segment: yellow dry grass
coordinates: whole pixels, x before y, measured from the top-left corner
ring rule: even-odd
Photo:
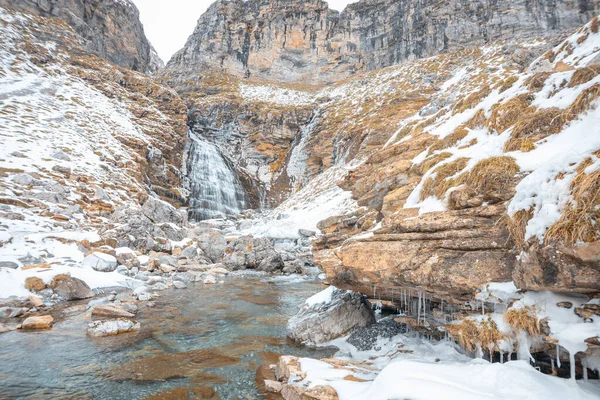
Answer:
[[[511,87],[514,83],[518,81],[519,78],[515,75],[507,78],[502,82],[499,85],[499,93],[501,93],[505,91]]]
[[[505,152],[515,151],[519,150],[524,151],[532,151],[535,147],[534,143],[549,135],[561,132],[566,122],[562,110],[555,108],[549,108],[527,113],[521,116],[515,125],[510,139],[507,142],[504,147]]]
[[[517,248],[521,248],[525,242],[525,238],[526,228],[529,221],[533,215],[533,210],[531,209],[529,210],[521,210],[517,212],[511,217],[506,216],[506,227],[508,231],[510,237],[517,247]]]
[[[474,129],[478,128],[483,127],[486,125],[487,119],[486,119],[484,110],[479,110],[471,119],[464,124],[464,128]]]
[[[504,315],[505,321],[511,326],[512,330],[516,332],[525,331],[530,336],[535,337],[541,335],[541,327],[538,319],[533,311],[528,307],[524,307],[519,309],[511,308]]]
[[[544,86],[547,79],[551,74],[550,72],[540,72],[534,74],[526,80],[524,84],[530,91],[535,93],[540,91]]]
[[[577,69],[574,73],[569,83],[569,87],[574,87],[588,82],[595,78],[600,72],[600,65],[592,65],[581,68]]]
[[[459,141],[466,137],[468,134],[468,130],[462,126],[455,129],[453,133],[440,140],[436,140],[436,141],[430,148],[430,154],[436,151],[446,149],[455,145]]]
[[[598,33],[600,26],[600,20],[598,17],[594,17],[591,22],[590,27],[590,29],[592,33]]]
[[[436,168],[434,176],[427,179],[423,186],[421,193],[421,199],[423,200],[430,196],[434,195],[441,199],[443,198],[448,190],[456,185],[456,179],[449,178],[460,172],[465,168],[469,160],[468,158],[460,158],[443,165],[437,168]]]
[[[461,184],[466,184],[476,192],[484,195],[505,190],[513,183],[515,176],[520,170],[514,158],[507,156],[501,156],[484,159],[480,161],[467,173],[458,178],[456,183]]]
[[[454,114],[458,114],[463,112],[476,106],[486,97],[491,93],[491,89],[488,85],[484,85],[480,90],[476,92],[471,94],[457,103],[453,109]]]
[[[450,337],[454,338],[462,348],[469,352],[472,352],[476,350],[479,343],[479,329],[475,321],[467,318],[462,321],[460,325],[447,325],[446,328]]]
[[[452,153],[448,152],[442,152],[428,158],[424,161],[418,167],[418,172],[422,175],[424,174],[437,164],[452,156]]]
[[[589,173],[584,172],[593,161],[589,158],[577,168],[578,174],[570,185],[572,198],[558,222],[549,228],[545,237],[546,242],[554,240],[561,240],[572,245],[578,242],[589,242],[600,240],[600,169]]]
[[[499,133],[503,132],[511,126],[515,124],[519,118],[523,118],[524,114],[527,114],[531,112],[529,106],[534,97],[528,93],[527,94],[523,94],[510,99],[504,103],[495,105],[492,109],[492,113],[488,123],[489,130],[494,130]]]

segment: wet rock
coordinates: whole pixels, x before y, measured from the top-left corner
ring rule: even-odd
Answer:
[[[37,308],[40,308],[44,306],[44,303],[41,298],[32,295],[28,297],[28,299],[33,306]]]
[[[208,275],[203,279],[203,283],[206,284],[215,284],[217,282],[216,278],[212,275]]]
[[[388,317],[366,327],[361,327],[354,330],[347,340],[347,342],[351,344],[361,351],[376,350],[381,350],[377,345],[379,338],[388,339],[400,334],[406,333],[407,329],[406,325],[396,322],[392,317]]]
[[[116,320],[111,320],[97,321],[93,322],[88,325],[87,332],[90,336],[99,337],[113,336],[115,335],[139,331],[141,329],[141,325],[139,322],[122,319],[118,319]]]
[[[184,283],[180,281],[173,281],[173,286],[177,289],[186,289],[187,287],[188,286]]]
[[[25,319],[22,325],[22,330],[35,330],[48,329],[52,328],[53,320],[54,320],[52,316],[46,315],[48,316],[36,316]]]
[[[275,251],[273,243],[270,239],[265,237],[257,238],[247,235],[235,239],[227,246],[223,262],[226,268],[231,270],[250,269],[257,269],[263,271],[272,272],[282,269],[284,265],[280,254]]]
[[[44,289],[45,289],[46,286],[43,280],[37,277],[27,277],[25,281],[25,288],[30,291],[38,292]]]
[[[77,278],[66,276],[59,280],[54,279],[53,282],[54,288],[54,292],[68,301],[84,299],[91,298],[95,296],[95,294],[87,284],[83,281]]]
[[[121,307],[126,311],[130,313],[135,314],[138,312],[138,306],[132,303],[128,302],[124,302],[120,303]]]
[[[287,325],[287,336],[300,343],[311,345],[323,343],[345,335],[357,328],[367,326],[375,323],[375,317],[369,304],[360,293],[340,290],[334,287],[330,287],[322,292],[308,299],[299,313],[291,318]]]
[[[105,305],[103,306],[99,306],[95,307],[92,311],[92,317],[101,318],[132,318],[136,315],[127,311],[123,307],[116,305]]]
[[[118,264],[117,259],[113,256],[104,253],[98,252],[94,252],[83,259],[83,266],[88,266],[99,272],[112,272],[116,269]]]
[[[277,381],[269,380],[265,380],[264,382],[265,386],[265,390],[268,392],[274,393],[278,393],[282,391],[283,387],[283,383]]]

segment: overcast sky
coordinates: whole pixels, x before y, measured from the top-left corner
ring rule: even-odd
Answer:
[[[192,34],[198,19],[214,0],[133,0],[139,9],[141,14],[141,19],[147,36],[163,60],[167,62],[175,52],[181,49],[184,45],[188,37]],[[340,11],[348,4],[359,0],[329,0],[328,2],[331,8]]]

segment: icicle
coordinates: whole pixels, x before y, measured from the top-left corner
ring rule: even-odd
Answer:
[[[556,360],[556,364],[558,368],[561,368],[560,353],[560,346],[557,342],[556,347],[556,355],[557,359]]]
[[[507,362],[508,361],[512,361],[512,352],[511,350],[508,354]]]
[[[376,285],[373,285],[373,299],[376,299]]]
[[[551,358],[551,367],[552,375],[555,376],[557,375],[557,373],[554,360],[555,359]]]
[[[504,354],[501,350],[500,355],[500,363],[503,364],[504,362]]]
[[[420,325],[421,315],[421,293],[419,290],[418,294],[417,307],[417,324]]]
[[[574,351],[570,351],[569,353],[570,369],[571,380],[576,380],[576,372],[575,357],[575,353]]]
[[[583,379],[586,383],[588,380],[588,375],[587,364],[587,360],[584,356],[584,358],[582,358],[583,377]]]
[[[483,301],[481,301],[481,304],[482,316],[485,315],[485,305]]]

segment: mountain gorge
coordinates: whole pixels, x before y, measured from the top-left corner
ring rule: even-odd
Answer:
[[[0,0],[0,112],[2,156],[0,160],[0,297],[31,295],[25,280],[41,276],[48,291],[58,273],[85,280],[94,291],[113,286],[130,286],[134,302],[161,301],[156,291],[194,282],[210,285],[236,273],[317,274],[331,287],[303,304],[299,319],[309,332],[289,337],[319,337],[327,309],[347,300],[349,321],[367,314],[361,294],[418,337],[456,341],[468,356],[490,358],[490,368],[517,355],[549,375],[597,377],[600,354],[600,133],[598,129],[600,85],[600,1],[497,1],[361,0],[338,13],[321,0],[216,0],[201,18],[184,47],[164,67],[145,36],[136,6],[128,0]],[[256,379],[263,395],[270,390],[285,398],[350,398],[355,389],[364,398],[413,398],[387,378],[395,359],[409,353],[421,358],[424,345],[410,350],[394,343],[382,353],[349,354],[317,361],[305,358],[261,356],[276,368],[259,370]],[[186,360],[180,368],[169,345],[154,361],[166,371],[178,364],[171,377],[140,366],[139,376],[196,378]],[[116,381],[129,380],[138,364],[130,360],[106,374]],[[272,304],[243,288],[245,299],[265,307]],[[219,349],[215,360],[239,354]],[[555,397],[575,389],[556,385]],[[443,353],[442,364],[460,359]]]

